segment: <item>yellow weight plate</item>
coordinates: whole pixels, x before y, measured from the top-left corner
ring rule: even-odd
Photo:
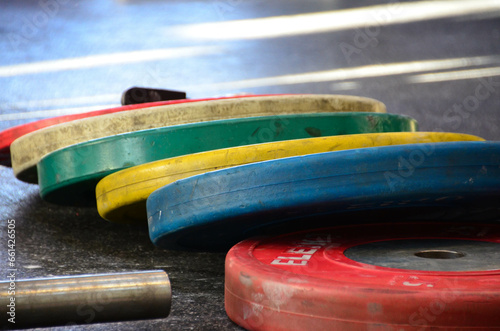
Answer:
[[[484,141],[479,137],[465,134],[453,133],[423,132],[398,132],[394,133],[377,133],[334,136],[293,140],[250,145],[232,148],[222,149],[176,157],[153,162],[129,168],[112,174],[102,179],[96,187],[96,195],[98,211],[103,218],[110,221],[121,223],[132,223],[145,222],[147,217],[146,210],[146,200],[153,191],[177,180],[204,173],[224,168],[281,158],[332,151],[382,146],[421,143],[429,143],[459,141]]]
[[[268,96],[215,100],[176,104],[163,106],[144,108],[78,120],[46,128],[30,133],[15,140],[11,145],[12,168],[16,177],[26,182],[37,183],[36,165],[43,156],[58,149],[82,142],[117,134],[147,129],[183,124],[226,119],[288,114],[340,112],[385,112],[385,105],[377,100],[354,96],[332,95],[272,95]]]

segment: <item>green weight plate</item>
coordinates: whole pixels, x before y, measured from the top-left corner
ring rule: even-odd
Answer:
[[[99,180],[112,173],[130,167],[172,157],[211,150],[260,143],[324,136],[363,133],[388,132],[415,132],[418,126],[414,119],[401,115],[381,113],[345,112],[339,113],[305,114],[256,117],[214,121],[173,126],[132,132],[88,141],[57,150],[43,157],[37,166],[40,189],[40,195],[47,201],[63,204],[96,204],[95,187]]]

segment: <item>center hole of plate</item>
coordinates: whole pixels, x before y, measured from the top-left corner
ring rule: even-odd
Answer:
[[[415,253],[414,255],[418,257],[432,259],[455,259],[460,258],[465,256],[465,254],[460,252],[449,250],[426,250]]]

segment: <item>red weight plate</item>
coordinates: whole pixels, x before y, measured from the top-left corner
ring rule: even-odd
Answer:
[[[432,223],[406,223],[402,224],[372,224],[341,226],[280,235],[274,238],[250,239],[235,245],[226,256],[225,303],[227,314],[233,321],[249,330],[398,330],[500,330],[500,224]]]
[[[9,166],[11,165],[10,152],[10,144],[16,139],[26,134],[46,127],[79,119],[130,110],[172,104],[195,102],[213,100],[247,97],[257,96],[255,95],[240,95],[236,96],[215,98],[193,99],[186,99],[165,101],[137,104],[124,106],[88,112],[68,115],[48,118],[12,127],[1,132],[0,133],[0,165]],[[266,95],[258,95],[262,97]]]

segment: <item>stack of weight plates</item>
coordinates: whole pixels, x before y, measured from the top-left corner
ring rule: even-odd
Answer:
[[[177,182],[172,185],[169,196],[169,216],[173,223],[182,218],[196,224],[201,219],[218,219],[219,232],[212,227],[199,234],[185,229],[173,238],[183,245],[207,245],[210,237],[223,242],[241,234],[255,235],[259,226],[269,226],[268,237],[247,239],[235,245],[226,256],[225,304],[228,315],[235,322],[250,330],[498,330],[500,325],[498,310],[500,303],[500,227],[499,220],[500,178],[500,142],[459,141],[365,148],[317,154],[271,161],[260,172],[256,164],[218,171],[219,180],[215,180],[216,172],[198,177],[193,187]],[[151,220],[163,218],[155,209],[150,212]],[[190,203],[181,195],[191,189]],[[220,203],[225,205],[224,210],[216,208]],[[149,199],[159,198],[155,191]]]
[[[148,226],[152,242],[161,248],[193,250],[229,250],[226,260],[226,311],[233,321],[250,330],[438,330],[459,329],[488,330],[499,329],[500,277],[500,205],[500,143],[461,133],[417,132],[417,122],[408,116],[386,113],[384,105],[376,100],[358,97],[333,95],[267,95],[205,100],[151,106],[57,125],[22,136],[11,144],[12,165],[18,179],[39,182],[42,199],[59,204],[96,204],[100,215],[108,221]]]
[[[493,222],[500,217],[500,143],[485,141],[479,137],[456,133],[416,132],[372,132],[360,130],[356,133],[255,144],[185,155],[158,161],[118,172],[103,179],[97,186],[98,207],[102,216],[110,220],[129,222],[141,219],[144,212],[143,203],[146,198],[150,237],[159,247],[179,249],[225,249],[233,245],[226,257],[225,304],[228,317],[248,330],[404,330],[499,329],[500,321],[497,311],[500,301],[500,225]]]
[[[46,200],[57,203],[83,203],[91,201],[95,204],[95,184],[102,178],[111,173],[134,166],[171,157],[210,150],[264,142],[342,134],[357,133],[360,129],[369,132],[394,131],[414,131],[416,125],[413,119],[399,115],[385,114],[385,106],[377,101],[365,98],[330,95],[270,95],[226,98],[207,100],[195,100],[138,108],[132,110],[77,120],[44,128],[19,137],[11,145],[11,156],[14,173],[18,179],[39,184],[41,196]],[[355,112],[356,117],[348,115]]]

